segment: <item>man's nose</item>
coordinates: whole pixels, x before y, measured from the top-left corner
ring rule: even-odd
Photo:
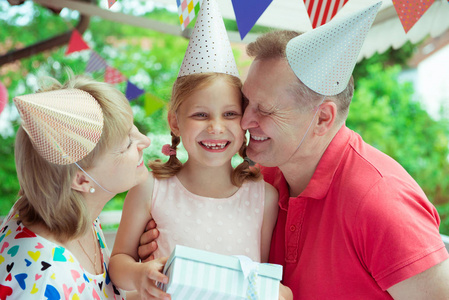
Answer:
[[[243,130],[246,130],[252,128],[258,127],[257,117],[254,111],[254,109],[249,106],[244,110],[244,112],[241,121],[241,126]]]

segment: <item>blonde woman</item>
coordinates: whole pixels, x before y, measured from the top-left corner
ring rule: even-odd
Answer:
[[[15,97],[14,101],[22,118],[22,123],[17,133],[15,152],[16,167],[20,186],[19,197],[0,230],[0,299],[125,299],[124,292],[114,286],[108,275],[109,252],[105,243],[98,217],[105,204],[118,193],[123,192],[147,179],[148,173],[143,162],[143,149],[149,146],[150,140],[139,132],[133,124],[133,114],[125,95],[106,83],[100,83],[86,77],[74,77],[63,85],[56,81],[34,94]],[[153,280],[164,280],[165,276],[156,272]],[[163,261],[154,261],[158,268],[163,267]]]

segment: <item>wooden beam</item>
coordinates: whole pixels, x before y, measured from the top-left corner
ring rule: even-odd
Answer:
[[[88,16],[97,16],[103,19],[126,24],[134,26],[146,28],[168,34],[182,36],[182,32],[180,26],[173,25],[153,20],[144,17],[128,15],[120,12],[115,12],[101,8],[94,4],[70,0],[34,0],[34,2],[42,5],[59,9],[66,8],[78,11],[80,14]]]
[[[191,35],[192,29],[188,28],[182,32],[180,25],[173,25],[143,17],[130,15],[119,12],[115,12],[105,9],[103,9],[92,3],[87,3],[71,0],[35,0],[33,2],[58,9],[67,8],[78,11],[83,15],[90,16],[97,16],[104,19],[130,25],[149,29],[164,33],[178,36],[182,36],[188,39]],[[249,33],[242,42],[238,32],[228,31],[228,35],[231,42],[248,43],[255,40],[260,35]]]

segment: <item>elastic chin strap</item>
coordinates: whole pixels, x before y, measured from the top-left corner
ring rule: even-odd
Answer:
[[[92,177],[76,162],[75,161],[75,165],[88,177],[94,182],[103,190],[108,193],[112,194],[116,194],[112,192],[111,192],[104,188]]]
[[[318,110],[318,109],[320,106],[324,101],[326,97],[327,96],[323,96],[323,97],[320,103],[316,106],[315,111],[315,113],[308,127],[299,144],[296,149],[293,153],[290,158],[296,153],[302,144],[306,136],[309,131],[314,120],[317,114]]]

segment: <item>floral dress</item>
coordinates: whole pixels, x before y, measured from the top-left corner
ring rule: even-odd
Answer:
[[[94,275],[85,271],[73,254],[65,248],[37,235],[22,224],[17,215],[7,217],[1,227],[0,232],[0,300],[11,299],[47,299],[51,300],[66,299],[74,300],[79,299],[111,299],[121,300],[126,298],[124,292],[113,285],[109,277],[107,268],[109,260],[109,252],[105,244],[100,222],[98,217],[94,223],[95,231],[100,245],[104,270],[104,274]]]

